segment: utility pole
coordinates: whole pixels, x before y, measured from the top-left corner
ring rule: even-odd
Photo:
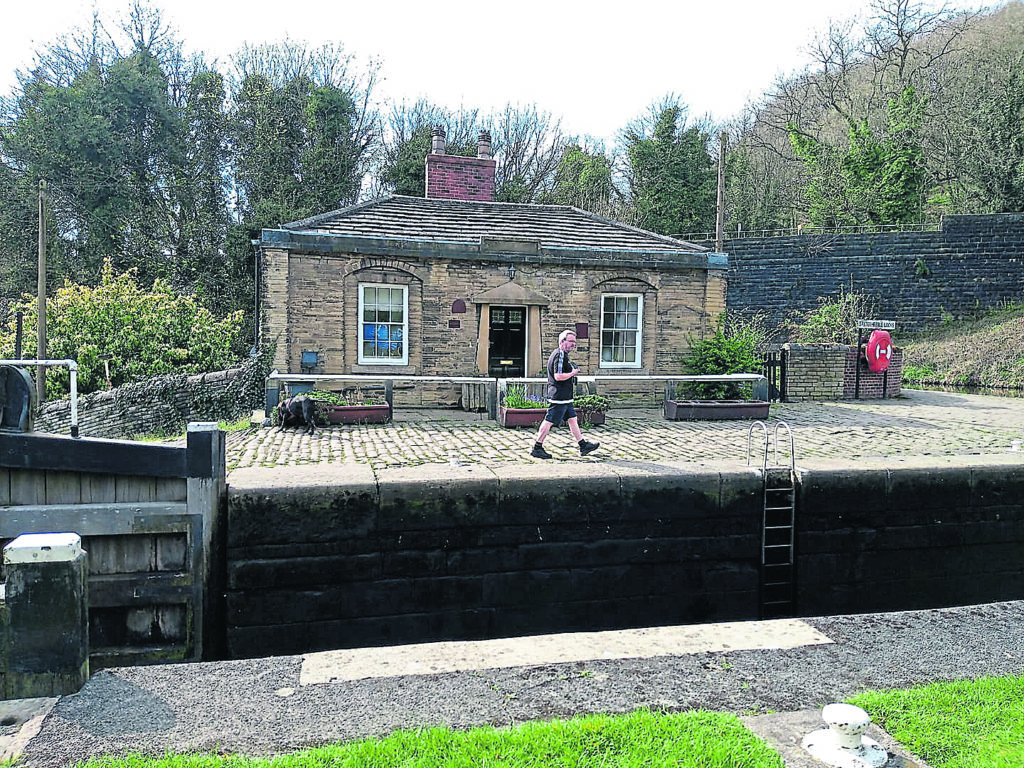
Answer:
[[[720,253],[724,251],[724,194],[725,176],[724,171],[725,157],[728,138],[726,131],[722,131],[719,136],[719,151],[718,174],[717,201],[716,224],[715,251]]]
[[[38,214],[38,255],[37,306],[37,359],[46,360],[46,238],[45,215],[45,202],[46,180],[40,180],[39,185]],[[38,402],[40,406],[45,401],[46,389],[46,367],[39,364],[36,368],[36,378]]]

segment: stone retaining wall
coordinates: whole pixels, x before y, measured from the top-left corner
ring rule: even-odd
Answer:
[[[756,614],[762,489],[758,475],[744,469],[691,472],[683,470],[655,477],[590,471],[570,477],[540,473],[532,465],[500,478],[478,467],[452,468],[437,464],[387,473],[376,484],[368,468],[360,475],[355,467],[320,468],[320,477],[299,467],[257,474],[265,484],[247,483],[244,470],[233,473],[228,528],[227,640],[231,657],[459,638],[477,638],[745,618]]]
[[[728,306],[747,315],[765,311],[774,323],[788,322],[794,313],[804,313],[817,308],[819,297],[837,297],[841,290],[866,294],[877,301],[877,317],[897,321],[896,334],[938,324],[946,317],[971,317],[980,311],[1019,300],[1024,291],[1024,213],[943,217],[940,231],[831,235],[806,235],[728,240],[724,246],[729,258]]]
[[[482,468],[434,465],[384,472],[377,481],[366,466],[303,467],[233,473],[227,537],[227,648],[231,658],[298,653],[321,649],[756,618],[759,612],[759,573],[763,498],[760,471],[734,465],[617,469],[611,466]],[[1018,455],[876,462],[814,465],[797,471],[796,558],[798,615],[819,615],[927,608],[1021,598],[1024,594],[1024,469]]]

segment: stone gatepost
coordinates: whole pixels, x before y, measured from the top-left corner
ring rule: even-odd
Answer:
[[[89,677],[88,593],[86,553],[82,548],[80,536],[73,533],[22,534],[4,547],[3,556],[7,576],[5,597],[7,612],[3,694],[5,699],[47,697],[71,694],[81,689]]]

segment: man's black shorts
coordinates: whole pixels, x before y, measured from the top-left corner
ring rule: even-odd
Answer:
[[[555,426],[556,426],[570,419],[578,417],[572,403],[550,403],[544,420],[551,422]]]

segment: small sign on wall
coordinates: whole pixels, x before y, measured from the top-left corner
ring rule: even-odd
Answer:
[[[449,328],[461,328],[461,320],[457,319],[450,319],[448,325]]]

